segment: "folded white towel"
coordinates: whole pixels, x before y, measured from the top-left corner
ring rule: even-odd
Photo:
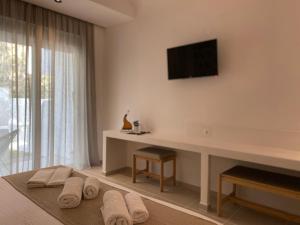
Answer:
[[[92,177],[88,177],[85,181],[83,191],[84,199],[93,199],[97,197],[100,189],[100,181],[97,179]]]
[[[53,174],[55,170],[56,169],[40,169],[28,180],[27,185],[30,189],[31,188],[45,187]]]
[[[67,178],[69,178],[73,170],[72,168],[68,167],[60,167],[56,169],[54,173],[50,179],[47,184],[48,187],[54,187],[62,185],[64,185],[65,182]]]
[[[101,210],[105,224],[106,225],[132,225],[132,220],[130,216],[123,197],[121,193],[117,191],[112,190],[105,192],[105,193],[103,197],[103,206]]]
[[[133,222],[133,224],[142,223],[144,223],[149,217],[149,213],[143,202],[142,198],[138,195],[134,193],[129,193],[125,195],[125,199],[128,209],[130,215],[131,215]]]
[[[57,200],[60,208],[74,208],[78,206],[80,204],[82,196],[83,184],[83,179],[79,177],[69,177],[65,182],[65,184],[63,189]]]

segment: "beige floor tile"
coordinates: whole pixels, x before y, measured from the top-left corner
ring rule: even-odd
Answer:
[[[284,220],[278,219],[275,218],[262,213],[259,213],[253,210],[242,207],[240,207],[240,209],[236,212],[234,216],[231,217],[227,223],[224,224],[227,225],[285,225],[288,223]]]
[[[131,176],[131,170],[127,169],[123,170],[116,174],[105,176],[102,172],[101,167],[94,168],[85,170],[86,173],[99,177],[131,189],[148,196],[161,200],[175,204],[200,213],[213,219],[221,222],[225,225],[297,225],[293,223],[288,223],[285,221],[271,217],[267,215],[256,212],[252,210],[241,207],[234,204],[228,203],[223,208],[223,217],[217,217],[216,212],[216,195],[212,193],[211,200],[211,209],[207,211],[200,207],[199,203],[200,189],[197,191],[180,184],[180,182],[175,188],[171,184],[165,186],[165,192],[161,193],[159,187],[159,182],[152,179],[148,179],[143,176],[138,176],[137,183],[133,184]]]
[[[300,221],[299,223],[291,222],[287,222],[287,224],[285,225],[300,225]]]
[[[209,211],[204,210],[199,204],[200,203],[194,203],[190,205],[187,205],[186,208],[200,213],[210,217],[211,218],[224,223],[228,221],[231,217],[233,217],[238,210],[239,210],[240,206],[230,203],[226,204],[224,208],[223,209],[223,213],[222,217],[218,217],[216,211],[216,201],[213,196],[211,199],[211,206],[209,210]]]

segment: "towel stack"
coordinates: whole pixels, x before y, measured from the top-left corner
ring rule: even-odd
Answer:
[[[143,201],[140,196],[134,193],[129,193],[125,195],[125,199],[128,209],[133,221],[133,224],[144,223],[149,217],[149,213],[143,202]]]
[[[83,190],[84,199],[89,199],[87,200],[93,199],[97,197],[100,189],[100,181],[97,179],[92,177],[88,177],[85,181],[84,187]]]
[[[28,188],[35,188],[46,187],[47,184],[53,174],[55,170],[56,169],[43,169],[38,171],[28,180],[27,185]]]
[[[149,218],[149,214],[140,196],[133,193],[129,193],[125,195],[125,200],[120,192],[112,190],[113,191],[108,191],[104,193],[103,200],[103,206],[101,210],[104,218],[105,225],[130,225],[144,222]]]
[[[64,209],[68,209],[77,207],[80,203],[83,195],[85,199],[93,199],[97,197],[100,189],[100,182],[96,178],[90,177],[86,178],[85,182],[82,181],[84,180],[80,177],[71,177],[66,180],[66,182],[64,188],[59,196],[58,195],[57,201],[60,208]]]
[[[73,208],[77,207],[80,204],[82,196],[83,183],[83,179],[79,177],[71,177],[66,180],[63,190],[59,196],[57,200],[60,208]]]
[[[72,171],[72,168],[66,167],[59,167],[55,169],[42,169],[38,170],[28,181],[27,184],[28,188],[35,188],[50,187],[54,187],[59,186],[64,184],[67,178],[71,175]]]
[[[68,167],[60,167],[56,168],[40,169],[28,180],[27,185],[28,188],[59,187],[57,186],[65,185],[61,193],[57,199],[58,205],[62,208],[73,208],[77,207],[80,203],[83,195],[85,199],[93,199],[97,197],[100,189],[100,182],[98,179],[90,177],[86,178],[85,183],[82,178],[78,177],[69,177],[72,173],[73,169]]]
[[[69,178],[72,172],[72,168],[66,167],[61,167],[57,168],[52,176],[49,181],[47,185],[49,187],[56,187],[62,185],[64,185],[67,178]]]
[[[86,178],[85,183],[82,178],[78,177],[71,177],[66,180],[63,190],[59,196],[57,200],[60,207],[61,208],[74,208],[78,206],[81,203],[82,195],[84,196],[84,199],[93,199],[97,197],[100,189],[100,181],[95,178],[90,177]]]
[[[101,210],[105,224],[106,225],[132,225],[133,223],[128,211],[126,204],[123,197],[121,193],[117,191],[112,190],[105,192],[105,193],[103,197],[103,206]]]

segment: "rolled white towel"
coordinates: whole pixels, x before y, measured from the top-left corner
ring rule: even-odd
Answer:
[[[103,197],[103,206],[101,209],[105,225],[132,225],[132,220],[130,216],[123,197],[121,193],[117,191],[113,190],[105,192],[105,193]]]
[[[56,169],[54,173],[50,179],[47,184],[48,187],[54,187],[62,185],[64,185],[65,182],[67,178],[69,178],[73,170],[72,168],[68,167],[60,167]]]
[[[82,196],[83,183],[83,179],[79,177],[71,177],[66,180],[66,181],[63,189],[61,193],[58,197],[57,201],[60,208],[74,208],[78,206],[80,204]]]
[[[149,217],[149,213],[143,202],[143,201],[140,196],[134,193],[129,193],[125,195],[125,199],[128,209],[130,215],[131,215],[133,222],[133,224],[142,223],[144,223]]]
[[[55,170],[56,169],[40,169],[28,180],[27,184],[28,188],[32,188],[45,187],[53,174]]]
[[[97,197],[100,189],[100,181],[97,179],[92,177],[88,177],[85,181],[83,191],[84,199],[93,199]]]

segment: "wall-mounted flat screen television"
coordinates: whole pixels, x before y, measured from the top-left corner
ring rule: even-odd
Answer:
[[[167,49],[168,67],[168,76],[169,80],[186,78],[197,77],[211,76],[218,75],[218,66],[217,43],[217,39],[213,39],[215,40],[210,40],[202,42],[171,48]]]

